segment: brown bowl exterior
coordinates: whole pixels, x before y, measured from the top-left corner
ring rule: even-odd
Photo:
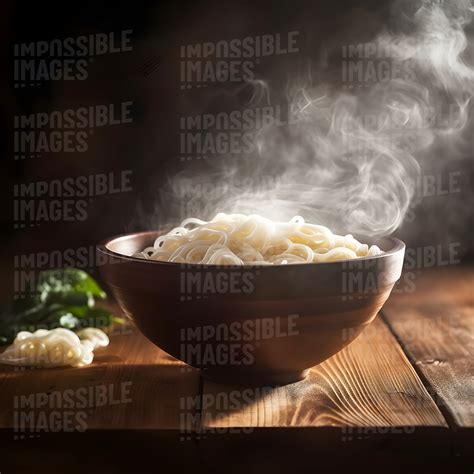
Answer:
[[[172,356],[202,370],[206,377],[229,382],[251,384],[277,384],[293,382],[304,378],[308,369],[333,355],[355,339],[365,327],[375,318],[401,274],[405,246],[401,241],[391,238],[378,239],[376,243],[386,252],[380,256],[341,262],[271,266],[247,266],[231,267],[191,265],[144,260],[127,256],[151,245],[162,232],[157,231],[126,235],[108,240],[97,247],[101,274],[126,315],[131,318],[146,337]],[[363,242],[371,243],[375,241],[362,237]]]

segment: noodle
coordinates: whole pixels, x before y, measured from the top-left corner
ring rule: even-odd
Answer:
[[[278,265],[283,264],[332,262],[379,255],[383,252],[375,245],[369,246],[358,241],[351,235],[341,236],[332,233],[327,227],[306,223],[302,217],[296,215],[288,222],[276,222],[257,215],[229,214],[219,213],[209,222],[190,217],[168,233],[157,238],[152,247],[148,247],[132,256],[145,259],[180,263],[226,265]]]
[[[50,330],[39,329],[33,333],[26,331],[19,332],[14,341],[0,356],[0,363],[8,365],[23,366],[37,366],[48,367],[71,366],[79,367],[90,364],[94,357],[94,349],[98,347],[106,347],[109,343],[109,338],[102,330],[90,327],[82,330],[76,334],[71,330],[63,328],[58,328]]]

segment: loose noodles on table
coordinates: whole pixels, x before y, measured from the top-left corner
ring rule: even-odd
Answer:
[[[89,365],[94,359],[94,349],[107,346],[110,342],[108,337],[101,329],[90,327],[81,330],[77,334],[67,328],[56,328],[51,330],[39,329],[34,332],[22,331],[18,333],[12,345],[8,346],[5,351],[0,354],[0,364],[19,366],[54,367],[69,366],[79,367]]]

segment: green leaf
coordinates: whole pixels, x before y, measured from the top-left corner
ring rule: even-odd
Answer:
[[[42,294],[42,302],[44,305],[57,304],[68,306],[82,306],[93,307],[95,303],[95,299],[91,294],[87,293],[80,293],[73,291],[62,291],[60,292],[51,292]]]
[[[60,269],[44,271],[39,274],[39,282],[37,286],[37,291],[41,296],[41,300],[45,301],[50,293],[80,293],[90,295],[100,299],[104,299],[106,294],[92,277],[82,270],[70,268]]]

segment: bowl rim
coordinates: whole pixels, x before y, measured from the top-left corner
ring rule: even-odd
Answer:
[[[380,237],[389,240],[393,245],[393,247],[379,255],[330,262],[310,263],[294,263],[286,265],[263,265],[255,264],[233,265],[201,264],[190,263],[168,262],[156,260],[149,260],[122,254],[109,249],[108,247],[112,242],[145,235],[154,235],[163,231],[159,230],[153,230],[151,231],[143,231],[121,234],[105,239],[96,245],[96,250],[110,257],[140,264],[159,265],[159,266],[182,267],[200,269],[223,269],[250,268],[268,271],[267,269],[273,268],[315,267],[340,265],[355,262],[363,262],[388,258],[405,250],[406,244],[401,240],[392,236]]]

